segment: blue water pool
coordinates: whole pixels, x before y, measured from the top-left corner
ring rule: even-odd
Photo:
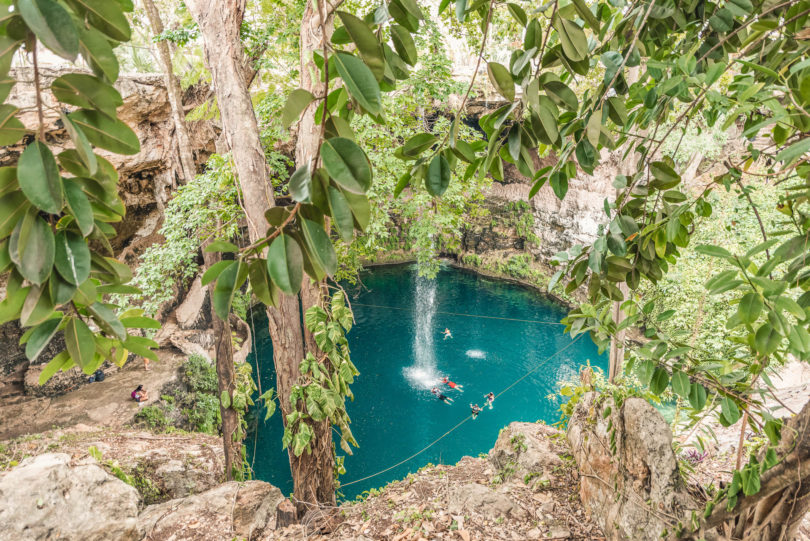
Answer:
[[[473,421],[468,421],[418,457],[371,479],[345,486],[342,491],[347,498],[407,475],[428,463],[454,463],[467,454],[474,456],[491,448],[501,427],[513,421],[558,420],[558,405],[547,398],[559,381],[573,375],[586,361],[605,370],[608,361],[586,335],[574,343],[558,323],[566,310],[528,288],[451,268],[442,268],[435,280],[420,279],[412,265],[378,267],[361,274],[362,286],[348,287],[357,323],[348,336],[353,360],[361,373],[352,387],[356,400],[348,405],[353,432],[360,446],[345,461],[347,471],[341,482],[348,483],[384,469],[417,452],[470,415],[470,402],[484,406],[485,393],[506,391],[495,400],[493,410],[486,409]],[[282,424],[279,413],[265,423],[263,412],[256,412],[258,420],[246,443],[256,477],[279,486],[285,494],[292,491],[288,459],[281,446]],[[262,389],[276,386],[270,338],[263,310],[255,310],[253,319],[256,347],[251,359],[260,375]],[[437,400],[430,392],[435,385],[455,401],[449,405]],[[443,375],[463,386],[463,392],[452,390],[438,382]],[[442,333],[448,327],[453,337],[445,340]]]

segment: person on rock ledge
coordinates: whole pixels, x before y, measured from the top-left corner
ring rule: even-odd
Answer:
[[[139,406],[143,405],[148,399],[148,395],[147,391],[143,387],[143,385],[138,385],[136,389],[131,393],[131,397],[137,402],[138,402]]]

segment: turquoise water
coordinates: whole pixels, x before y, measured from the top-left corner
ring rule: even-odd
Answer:
[[[341,478],[344,484],[384,469],[417,452],[470,415],[470,402],[483,406],[486,392],[500,393],[533,369],[539,368],[495,400],[493,409],[484,409],[477,419],[468,421],[418,457],[379,476],[343,487],[343,494],[349,499],[366,490],[403,477],[430,462],[452,464],[465,455],[475,456],[491,448],[501,428],[513,421],[558,420],[558,405],[546,397],[556,389],[556,383],[576,373],[586,361],[605,370],[607,362],[587,336],[573,343],[557,323],[565,314],[565,309],[525,287],[450,268],[443,268],[434,281],[418,278],[413,265],[379,267],[361,274],[362,286],[349,288],[357,324],[348,335],[353,359],[361,374],[352,386],[356,400],[347,405],[352,421],[351,428],[360,446],[345,461],[347,473]],[[282,423],[278,413],[265,423],[263,412],[257,412],[258,428],[252,429],[247,442],[248,457],[253,463],[256,478],[278,485],[285,494],[292,491],[288,459],[281,447]],[[251,357],[261,375],[262,390],[275,385],[270,338],[263,310],[254,312],[256,348]],[[434,384],[455,401],[449,405],[437,400],[430,392]],[[463,393],[438,383],[442,375],[463,386]],[[443,339],[444,328],[449,328],[453,338]],[[571,346],[551,358],[555,351]]]

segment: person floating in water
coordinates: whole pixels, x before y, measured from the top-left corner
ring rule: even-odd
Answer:
[[[484,396],[486,396],[486,403],[489,407],[489,409],[493,409],[492,403],[493,404],[495,398],[494,393],[491,392]]]
[[[481,412],[483,408],[482,408],[476,404],[470,404],[472,415],[473,420],[475,420],[480,412]]]
[[[450,328],[445,328],[444,332],[443,330],[444,339],[452,338],[452,335],[450,330],[448,329]]]
[[[456,382],[450,381],[447,377],[443,377],[441,381],[442,383],[447,385],[452,389],[458,390],[459,392],[463,392],[463,386],[455,383]]]
[[[452,404],[453,400],[445,395],[441,393],[437,387],[434,387],[431,391],[434,396],[435,396],[440,400],[448,404]]]

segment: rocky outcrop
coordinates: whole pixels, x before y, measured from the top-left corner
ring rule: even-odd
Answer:
[[[147,507],[141,514],[138,520],[146,538],[155,541],[197,541],[235,539],[254,539],[275,528],[275,520],[276,508],[284,498],[279,489],[263,481],[249,481],[244,483],[232,482],[223,484],[203,493]]]
[[[141,539],[138,521],[139,494],[135,489],[114,477],[95,464],[70,466],[70,455],[50,453],[24,460],[19,466],[0,476],[0,535],[2,541],[30,541],[51,539],[83,541],[99,541],[113,539],[124,541],[133,541]]]
[[[661,538],[662,532],[673,527],[673,518],[688,516],[688,511],[698,507],[688,492],[681,477],[672,445],[672,433],[667,423],[656,409],[643,399],[631,397],[618,406],[608,395],[589,393],[581,398],[569,423],[567,436],[580,473],[580,498],[592,517],[611,540],[634,540],[655,541]]]
[[[557,430],[547,425],[538,423],[520,423],[516,422],[501,430],[494,446],[488,453],[489,462],[499,471],[507,472],[523,480],[528,485],[532,486],[543,483],[549,479],[554,469],[561,466],[562,462],[554,448],[551,437],[560,434]]]

